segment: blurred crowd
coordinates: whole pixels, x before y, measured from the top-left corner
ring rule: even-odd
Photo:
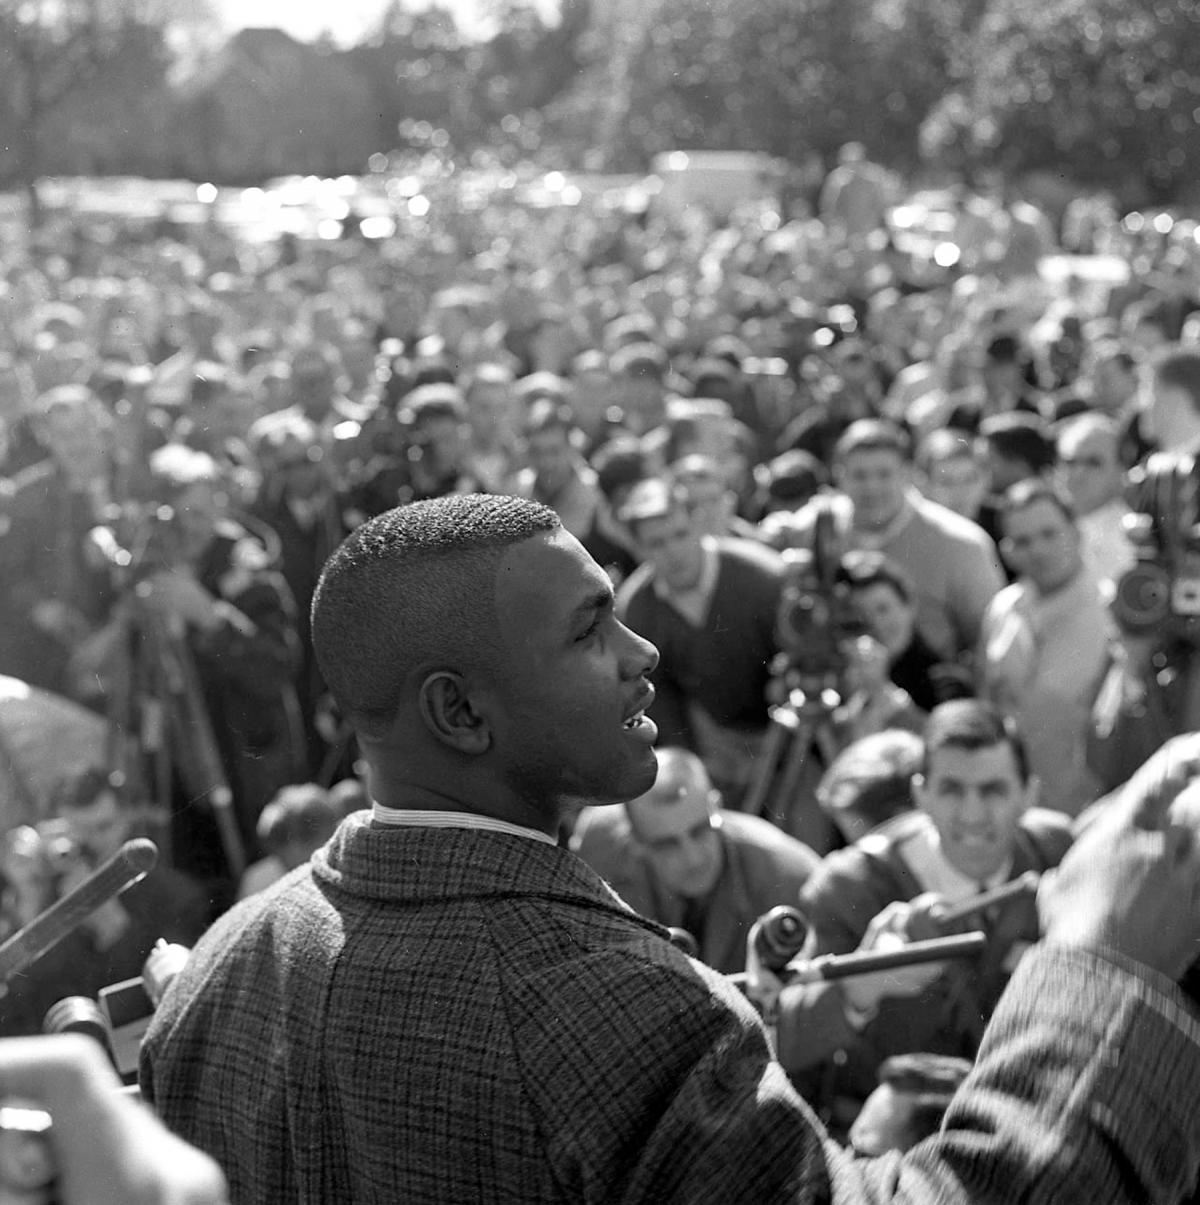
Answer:
[[[1006,850],[984,880],[1054,864],[1079,818],[1173,733],[1197,727],[1191,622],[1200,602],[1190,450],[1200,444],[1200,226],[1119,213],[1088,197],[1053,218],[1028,203],[950,190],[936,237],[919,240],[880,173],[851,152],[810,207],[628,212],[595,204],[534,211],[503,204],[415,221],[388,239],[247,241],[222,228],[59,219],[31,250],[0,253],[0,673],[76,701],[108,722],[108,763],[44,800],[9,799],[3,924],[10,933],[137,830],[159,840],[164,863],[0,1003],[6,1033],[36,1030],[46,1003],[135,973],[155,937],[189,944],[223,907],[302,862],[347,811],[368,804],[351,737],[326,695],[308,640],[308,607],[325,557],[362,520],[399,504],[453,492],[510,492],[546,502],[613,578],[619,614],[660,648],[654,709],[680,819],[582,818],[573,839],[600,864],[649,876],[621,892],[736,971],[753,917],[798,891],[864,840],[895,840],[930,713],[949,700],[978,698],[1021,735],[1020,797],[1053,814],[1031,861]],[[708,906],[734,855],[712,851],[715,834],[757,852],[727,899],[753,898],[738,920]],[[1179,487],[1167,512],[1133,503],[1129,473]],[[930,1045],[881,1044],[871,1065]],[[959,1031],[939,1054],[970,1057],[970,1038]],[[835,910],[826,881],[809,906]],[[810,1095],[833,1101],[841,1090],[812,1082]],[[827,1049],[803,1067],[834,1065]]]

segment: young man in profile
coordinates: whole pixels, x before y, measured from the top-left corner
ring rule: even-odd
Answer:
[[[199,944],[165,999],[143,1047],[142,1091],[169,1125],[221,1162],[236,1202],[909,1201],[1173,1202],[1194,1185],[1200,1164],[1200,1030],[1171,981],[1189,964],[1200,928],[1192,906],[1200,880],[1200,852],[1166,822],[1166,802],[1197,770],[1200,741],[1174,749],[1169,778],[1160,764],[1089,830],[1044,897],[1046,942],[1026,959],[940,1135],[901,1158],[856,1163],[828,1139],[775,1060],[757,1016],[725,979],[672,947],[660,927],[629,912],[591,870],[553,840],[563,816],[582,799],[618,803],[646,792],[657,772],[648,707],[655,648],[615,619],[610,581],[545,507],[508,497],[448,497],[387,512],[356,531],[329,560],[314,602],[314,638],[326,679],[358,732],[376,806],[348,818],[310,864],[223,917]]]

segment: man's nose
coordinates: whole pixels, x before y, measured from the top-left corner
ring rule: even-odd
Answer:
[[[626,675],[630,677],[647,676],[655,670],[659,661],[659,651],[653,643],[622,623],[621,628],[627,639],[627,650],[623,659]]]

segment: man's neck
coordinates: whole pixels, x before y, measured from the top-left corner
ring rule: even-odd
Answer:
[[[374,765],[370,785],[372,798],[384,807],[401,811],[417,811],[474,814],[537,830],[556,838],[561,825],[563,807],[542,811],[493,782],[487,788],[450,790],[428,786],[409,777],[379,772]]]
[[[867,525],[863,525],[856,514],[852,514],[851,526],[854,531],[874,541],[885,542],[900,531],[911,517],[912,505],[906,496],[898,510],[886,519]]]
[[[1044,590],[1030,579],[1024,579],[1034,597],[1043,602],[1048,602],[1063,596],[1079,583],[1085,572],[1085,568],[1081,563],[1068,579],[1048,589]]]

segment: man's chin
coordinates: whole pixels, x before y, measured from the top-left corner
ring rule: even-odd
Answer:
[[[659,767],[654,749],[651,747],[646,750],[646,758],[624,775],[621,781],[612,783],[587,798],[580,797],[580,802],[585,805],[602,806],[626,803],[647,793],[654,785],[657,779]]]
[[[954,865],[961,874],[977,882],[985,882],[993,877],[1001,870],[1003,863],[996,859],[976,859],[964,857],[960,857]]]

